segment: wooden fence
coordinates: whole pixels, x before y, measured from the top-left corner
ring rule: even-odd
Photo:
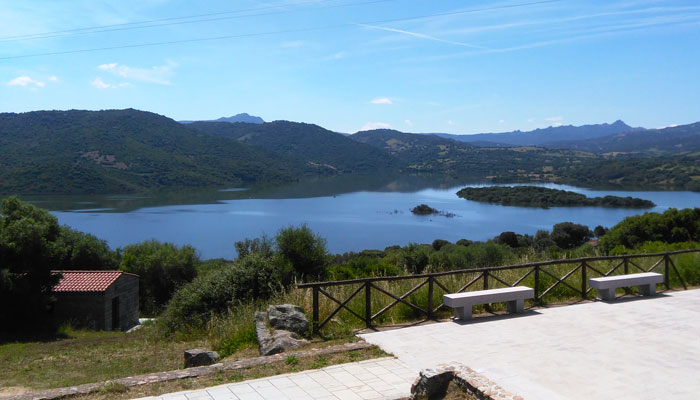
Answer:
[[[494,267],[467,269],[401,276],[376,277],[348,280],[306,283],[299,284],[297,288],[310,288],[312,292],[312,331],[316,333],[343,309],[365,323],[366,327],[371,328],[375,320],[393,307],[403,304],[429,319],[435,318],[435,313],[444,307],[440,300],[435,301],[436,288],[444,293],[464,292],[470,289],[474,290],[518,286],[531,276],[535,278],[529,280],[534,287],[534,303],[544,304],[544,298],[560,285],[567,287],[577,295],[587,298],[592,289],[588,285],[588,278],[609,276],[619,273],[650,272],[656,270],[663,265],[664,285],[670,289],[671,270],[677,276],[684,289],[688,288],[671,257],[675,255],[687,253],[700,253],[700,249],[693,249],[659,253],[592,257],[572,259],[553,260],[524,264]],[[385,288],[380,287],[381,282],[420,280],[415,286],[401,294],[392,293]],[[457,290],[450,290],[439,279],[452,275],[468,275],[476,275]],[[427,303],[424,308],[410,302],[408,298],[426,285],[428,286]],[[373,313],[372,306],[372,297],[376,292],[385,295],[394,300]],[[331,294],[329,288],[341,286],[351,287],[360,284],[349,296],[339,299]],[[320,305],[321,296],[335,303],[335,308],[321,320]],[[358,312],[348,307],[349,302],[362,293],[364,297],[364,312]],[[498,275],[503,271],[519,271],[518,278],[511,282]],[[650,267],[644,268],[639,260],[658,258]],[[553,267],[572,263],[574,268],[555,271]],[[573,276],[580,277],[579,287],[575,287],[568,279]],[[603,261],[613,266],[606,271],[595,264]],[[546,287],[542,285],[544,279],[553,282]]]

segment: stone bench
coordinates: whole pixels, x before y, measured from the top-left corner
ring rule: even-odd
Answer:
[[[472,306],[476,305],[500,302],[507,302],[508,312],[515,313],[521,313],[524,309],[524,299],[534,297],[534,289],[523,286],[484,290],[471,292],[448,294],[443,295],[443,304],[454,309],[454,314],[456,319],[468,320],[472,318]]]
[[[594,278],[589,278],[589,283],[590,287],[597,289],[599,299],[607,301],[611,301],[615,299],[615,289],[622,287],[626,287],[637,286],[640,293],[646,296],[653,296],[656,292],[656,284],[664,282],[664,275],[657,273],[648,272],[646,273],[640,273],[606,277]]]

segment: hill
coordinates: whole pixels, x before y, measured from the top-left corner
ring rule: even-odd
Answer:
[[[644,131],[644,128],[634,128],[626,124],[623,121],[619,120],[611,124],[606,123],[578,126],[567,125],[565,126],[551,127],[529,131],[522,131],[518,130],[510,132],[498,133],[486,133],[463,135],[444,134],[440,133],[435,135],[464,142],[488,147],[495,146],[537,146],[550,147],[549,144],[553,142],[559,142],[573,140],[584,140],[596,138],[622,132]]]
[[[563,148],[602,153],[637,153],[660,154],[686,154],[700,151],[700,121],[696,123],[659,129],[623,132],[589,140],[565,141],[556,142],[547,144],[552,148]]]
[[[178,121],[179,122],[185,124],[196,122],[221,122],[236,123],[240,122],[247,123],[252,123],[261,124],[265,122],[261,117],[256,116],[252,116],[246,113],[241,113],[230,117],[222,117],[215,120],[205,121],[194,121],[190,120]]]
[[[171,119],[152,113],[129,109],[101,111],[41,111],[18,114],[10,113],[0,114],[0,192],[7,194],[20,193],[118,193],[149,190],[166,187],[231,186],[249,185],[257,182],[289,181],[306,172],[303,163],[231,139],[194,130]]]
[[[560,150],[552,150],[530,146],[514,147],[481,147],[433,135],[407,133],[385,129],[358,132],[350,136],[354,140],[380,148],[397,157],[403,165],[406,172],[425,173],[438,173],[470,178],[503,179],[510,181],[550,181],[557,178],[551,172],[565,165],[573,165],[598,158],[590,154]]]
[[[314,168],[317,173],[324,174],[351,173],[375,173],[379,171],[386,173],[398,170],[399,165],[396,159],[390,156],[387,152],[369,145],[355,141],[348,137],[325,129],[317,125],[284,121],[275,121],[270,123],[259,124],[208,122],[196,122],[189,125],[193,128],[206,133],[237,140],[242,143],[251,144],[288,157],[292,157],[301,161]]]

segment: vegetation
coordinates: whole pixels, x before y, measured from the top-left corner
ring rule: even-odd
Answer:
[[[646,242],[653,242],[674,243],[696,241],[700,241],[700,208],[678,210],[673,208],[661,213],[646,213],[642,215],[628,217],[613,227],[601,237],[599,244],[604,251],[611,251],[615,248],[620,247],[628,249],[633,249],[642,245]]]
[[[197,274],[197,266],[200,262],[195,250],[192,246],[185,246],[179,247],[171,243],[164,243],[154,240],[150,240],[141,243],[127,246],[122,250],[120,270],[139,275],[139,304],[141,313],[146,316],[155,316],[159,314],[163,307],[170,299],[175,291],[182,285],[193,280]]]
[[[439,210],[433,208],[425,204],[421,204],[411,209],[411,213],[418,215],[425,215],[438,214]]]
[[[468,200],[512,206],[543,207],[543,208],[559,206],[565,207],[578,206],[594,206],[624,208],[650,208],[656,206],[653,202],[639,198],[610,196],[589,198],[582,194],[574,192],[535,186],[493,186],[489,187],[469,187],[459,190],[457,195]]]

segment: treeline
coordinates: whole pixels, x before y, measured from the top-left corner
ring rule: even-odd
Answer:
[[[549,207],[594,206],[617,208],[651,208],[656,205],[651,201],[643,199],[630,197],[608,196],[591,198],[579,193],[568,191],[535,186],[492,186],[490,187],[467,187],[457,192],[458,196],[469,200],[510,206],[539,207],[545,208]]]

